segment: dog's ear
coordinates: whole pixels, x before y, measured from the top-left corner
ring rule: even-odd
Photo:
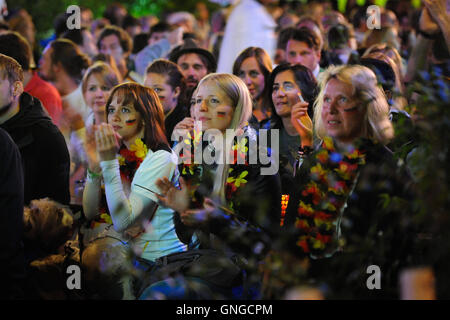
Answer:
[[[64,208],[59,208],[58,211],[59,220],[62,226],[66,228],[71,228],[73,224],[74,220],[71,214]]]
[[[27,207],[25,207],[24,210],[23,219],[24,233],[26,234],[30,231],[32,226],[31,223],[30,218],[31,220],[31,215],[30,211],[32,211]]]
[[[40,232],[39,219],[39,209],[35,207],[25,207],[24,210],[23,220],[24,224],[24,233],[26,237],[30,239],[34,239]]]

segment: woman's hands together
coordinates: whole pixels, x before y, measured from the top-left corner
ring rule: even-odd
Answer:
[[[121,139],[120,135],[114,131],[111,125],[104,123],[100,124],[95,130],[95,140],[97,152],[99,157],[99,161],[107,161],[115,159],[117,152],[119,148],[119,142]]]

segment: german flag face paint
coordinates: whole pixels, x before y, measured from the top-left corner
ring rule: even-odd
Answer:
[[[126,120],[125,122],[127,126],[132,126],[136,123],[136,119],[129,119],[131,120]]]
[[[225,111],[217,111],[217,118],[226,118],[227,114],[227,112]]]
[[[125,139],[134,137],[140,133],[142,128],[142,118],[139,112],[135,108],[132,104],[127,105],[123,105],[117,101],[117,97],[114,97],[111,102],[107,109],[107,119],[108,123],[112,125],[113,129],[118,133]]]
[[[202,122],[202,130],[215,129],[225,131],[231,123],[234,113],[234,107],[232,107],[232,101],[214,82],[204,82],[197,90],[194,103],[194,107],[196,118],[197,120]]]

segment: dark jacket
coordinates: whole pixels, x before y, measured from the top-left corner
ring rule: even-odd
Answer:
[[[341,225],[341,237],[342,251],[338,251],[330,258],[310,259],[309,278],[315,279],[319,283],[326,283],[330,291],[330,297],[344,299],[398,298],[398,280],[399,273],[403,268],[420,263],[417,259],[416,245],[417,233],[412,221],[413,213],[414,185],[407,171],[398,166],[392,152],[384,146],[371,144],[367,146],[366,163],[360,170],[356,185],[347,202],[347,206],[344,210]],[[311,161],[314,153],[305,161],[296,177],[297,190],[289,204],[286,220],[286,226],[293,227],[295,223],[299,201],[304,198],[301,193],[302,186],[311,181],[310,168],[317,162]],[[379,266],[381,271],[381,290],[368,290],[366,282],[372,273],[367,273],[367,268],[372,265]],[[300,252],[300,248],[295,246],[296,237],[290,241],[290,250]]]
[[[218,209],[215,218],[211,219],[207,227],[202,230],[215,235],[224,240],[231,250],[249,256],[254,254],[254,247],[258,242],[265,247],[259,252],[264,255],[270,246],[270,238],[278,233],[281,213],[280,205],[281,195],[281,187],[279,174],[263,175],[261,169],[270,166],[259,163],[253,164],[247,162],[246,164],[231,164],[225,194],[227,204],[235,213],[230,215]],[[179,167],[180,173],[187,183],[199,184],[195,196],[197,202],[191,205],[202,207],[203,197],[209,197],[212,190],[216,165],[192,165],[193,172],[182,164]],[[252,144],[251,148],[247,139],[246,158],[248,162],[250,152],[259,152],[260,144]],[[249,133],[248,139],[256,140],[255,130],[247,129]],[[244,179],[241,183],[236,183],[240,176]],[[210,245],[205,242],[204,247]]]
[[[69,154],[64,137],[45,112],[40,101],[25,92],[20,98],[20,112],[0,126],[8,132],[18,147],[21,154],[23,167],[24,179],[24,202],[26,206],[31,200],[48,197],[63,204],[69,204],[70,200],[69,182],[70,164]]]
[[[0,129],[0,150],[2,155],[0,157],[0,272],[1,276],[0,281],[0,299],[14,299],[23,298],[22,286],[21,283],[25,276],[25,267],[24,252],[22,240],[23,228],[23,177],[20,154],[16,146],[10,137],[4,130]]]
[[[175,143],[172,140],[172,134],[175,127],[178,123],[182,121],[185,117],[189,117],[189,113],[183,105],[179,104],[175,107],[175,108],[165,119],[165,123],[166,137],[168,141],[171,146]]]

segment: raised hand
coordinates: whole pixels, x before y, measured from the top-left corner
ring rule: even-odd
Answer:
[[[187,117],[180,121],[174,128],[174,130],[179,129],[186,129],[184,130],[192,131],[194,128],[194,119],[189,117]]]
[[[174,30],[169,33],[168,34],[167,38],[170,44],[173,46],[181,45],[183,42],[183,35],[184,31],[182,27],[180,27]]]
[[[203,204],[203,208],[197,209],[189,209],[184,211],[180,214],[181,220],[186,226],[194,227],[200,225],[209,220],[209,219],[213,214],[216,209],[216,205],[210,198],[205,198]]]
[[[447,0],[424,0],[424,4],[432,18],[437,22],[442,19],[446,17],[447,17],[448,20],[448,13],[446,1],[449,1]]]
[[[312,142],[313,132],[313,126],[312,121],[307,113],[308,109],[308,103],[300,101],[292,107],[291,114],[291,122],[294,127],[299,134],[303,142]]]
[[[170,180],[166,176],[162,179],[157,179],[156,184],[160,191],[160,195],[156,195],[161,203],[165,206],[170,208],[177,212],[181,213],[188,209],[190,203],[189,194],[189,190],[183,178],[180,177],[180,182],[181,190],[176,188]]]
[[[98,127],[95,125],[93,125],[86,128],[86,146],[85,144],[87,157],[88,162],[89,170],[93,172],[98,173],[101,171],[99,164],[99,157],[97,152],[97,148],[95,138],[95,131]]]
[[[115,159],[117,152],[119,148],[119,141],[121,138],[119,134],[114,131],[111,125],[103,123],[95,131],[95,139],[100,161],[107,161]]]
[[[440,31],[439,30],[439,26],[438,25],[432,17],[429,10],[425,7],[423,7],[419,22],[419,27],[421,31],[426,33],[429,34],[435,34]]]

